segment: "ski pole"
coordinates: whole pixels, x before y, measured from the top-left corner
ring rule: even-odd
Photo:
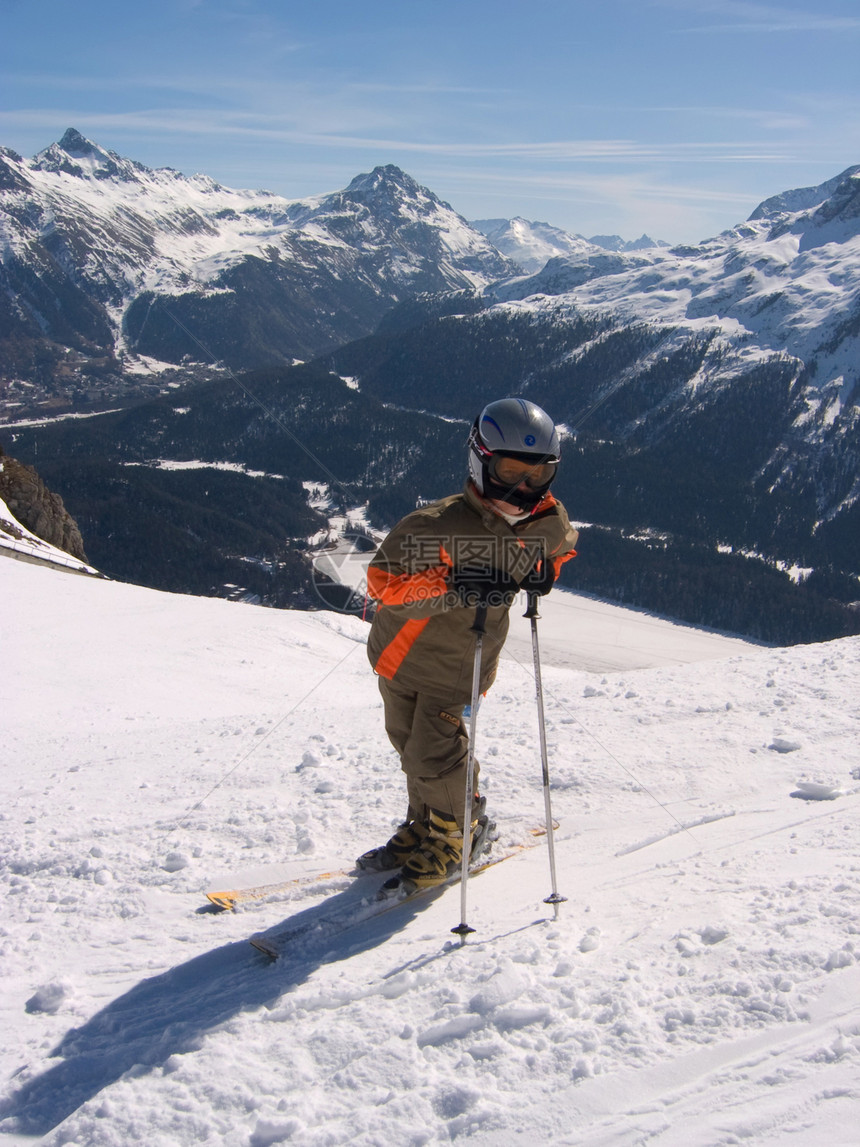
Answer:
[[[466,936],[476,930],[467,924],[467,885],[472,843],[472,815],[474,780],[477,713],[479,705],[482,650],[487,612],[487,604],[483,601],[477,606],[472,631],[476,634],[471,701],[468,757],[466,777],[463,828],[463,849],[461,867],[461,919],[459,925],[450,930],[460,936],[461,944],[465,943]]]
[[[554,830],[552,813],[542,685],[537,622],[538,616],[538,592],[529,591],[527,595],[528,603],[525,617],[530,619],[531,628],[539,730],[546,823],[546,831],[550,868],[552,890],[551,895],[544,899],[544,903],[553,904],[556,920],[559,913],[559,904],[568,899],[558,893],[554,847]]]

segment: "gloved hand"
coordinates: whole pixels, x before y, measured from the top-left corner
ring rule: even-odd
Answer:
[[[524,590],[543,596],[550,592],[555,582],[555,570],[553,562],[548,559],[544,559],[536,564],[523,580],[520,587]]]
[[[462,567],[453,570],[450,578],[452,587],[458,595],[463,605],[474,608],[480,605],[510,607],[519,588],[519,583],[506,571],[488,567]]]

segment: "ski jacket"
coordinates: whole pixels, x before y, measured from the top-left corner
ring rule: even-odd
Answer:
[[[407,515],[387,536],[367,568],[368,595],[378,602],[368,641],[368,656],[376,673],[411,691],[427,693],[450,702],[467,703],[471,697],[475,642],[475,608],[465,607],[449,583],[453,569],[482,569],[507,571],[518,583],[542,561],[553,561],[557,578],[562,563],[575,555],[576,533],[562,504],[548,493],[530,516],[511,525],[489,507],[469,481],[463,493],[438,500]],[[500,653],[508,631],[509,604],[489,604],[482,653],[481,692],[485,692],[495,678]]]

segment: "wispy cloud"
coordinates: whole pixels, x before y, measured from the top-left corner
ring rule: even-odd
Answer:
[[[691,26],[678,30],[690,32],[734,31],[741,30],[772,33],[781,32],[843,32],[860,31],[860,16],[831,15],[821,10],[806,10],[768,4],[750,3],[745,0],[654,0],[655,6],[677,9],[688,15],[692,12],[716,16],[716,22]]]
[[[667,203],[707,204],[743,208],[756,204],[757,197],[724,189],[659,181],[642,174],[624,175],[561,174],[548,172],[536,172],[525,174],[491,171],[477,167],[467,168],[431,168],[438,181],[466,186],[480,185],[483,194],[494,190],[508,197],[511,191],[527,192],[530,198],[565,199],[575,192],[580,199],[603,204],[609,201],[638,198]]]
[[[83,131],[128,134],[157,132],[165,135],[237,137],[321,148],[349,149],[387,154],[391,152],[507,160],[524,160],[563,163],[576,162],[745,162],[775,162],[793,158],[784,150],[759,141],[718,141],[646,142],[630,139],[517,140],[486,142],[455,140],[429,140],[405,136],[367,135],[303,129],[277,116],[261,116],[250,113],[197,111],[181,108],[138,112],[96,113],[63,109],[0,112],[0,128],[25,124],[52,132],[60,125],[73,124]]]
[[[645,229],[652,237],[678,241],[696,242],[746,218],[765,194],[742,193],[706,183],[672,182],[638,171],[619,173],[534,171],[525,175],[482,168],[430,164],[424,168],[421,178],[468,216],[491,213],[496,202],[506,214],[511,202],[520,204],[520,213],[533,218],[550,218],[571,231],[587,235],[600,233],[639,234]]]
[[[719,105],[665,105],[641,106],[639,112],[665,115],[686,116],[716,120],[730,120],[754,123],[767,130],[802,130],[809,128],[811,121],[808,115],[787,111],[763,108],[750,108]]]
[[[496,96],[513,94],[516,89],[501,87],[482,87],[470,85],[458,85],[442,82],[427,81],[420,83],[407,83],[357,82],[349,85],[354,91],[385,94],[458,95]]]

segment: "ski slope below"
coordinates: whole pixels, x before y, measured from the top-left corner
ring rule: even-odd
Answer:
[[[636,669],[724,658],[756,647],[745,640],[667,620],[642,609],[624,608],[586,595],[556,590],[540,602],[539,641],[542,662],[550,665],[593,671]],[[530,623],[523,617],[524,601],[523,609],[512,609],[510,630],[503,656],[531,666],[533,659]]]
[[[569,899],[553,919],[546,848],[530,848],[469,884],[469,921],[477,931],[462,948],[450,932],[461,914],[457,888],[335,936],[310,927],[283,960],[270,965],[245,942],[250,934],[287,920],[320,921],[353,882],[338,874],[220,916],[201,911],[204,890],[227,876],[335,871],[387,836],[403,808],[402,778],[382,730],[382,709],[365,654],[365,624],[333,613],[303,614],[172,595],[3,560],[0,564],[3,754],[0,770],[0,878],[4,893],[0,1143],[168,1147],[196,1144],[410,1146],[465,1141],[478,1147],[541,1143],[588,1145],[855,1144],[860,1083],[860,756],[857,709],[860,639],[768,650],[555,593],[546,603],[544,676],[559,888]],[[544,814],[529,653],[506,658],[478,716],[482,787],[505,843],[522,839]],[[567,663],[582,630],[580,609],[593,610],[588,669]]]

